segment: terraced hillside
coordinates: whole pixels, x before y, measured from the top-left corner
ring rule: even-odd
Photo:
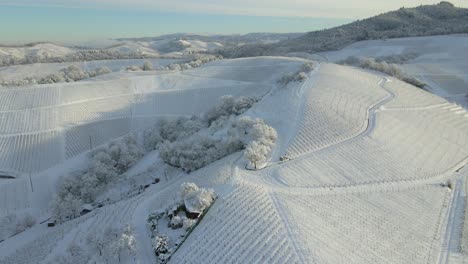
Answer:
[[[259,171],[245,171],[240,161],[231,174],[237,191],[254,188],[258,201],[242,202],[248,194],[234,198],[236,191],[226,196],[223,206],[212,211],[193,235],[176,255],[174,263],[190,263],[192,255],[201,263],[214,263],[234,258],[262,264],[270,255],[294,256],[297,263],[446,263],[450,260],[461,261],[461,232],[463,224],[464,188],[463,180],[466,175],[467,151],[468,121],[465,110],[440,98],[390,77],[326,63],[322,63],[311,79],[291,93],[300,92],[298,123],[290,145],[278,151],[285,153],[289,159],[283,162],[272,161],[269,167]],[[262,239],[259,235],[242,234],[241,230],[262,222],[251,233],[266,227],[285,228],[281,231],[264,230],[261,234],[276,234]],[[262,104],[274,103],[276,99],[267,97]],[[274,240],[285,236],[289,239],[283,242]],[[265,115],[260,106],[256,115]],[[245,249],[245,245],[251,245],[257,250]],[[255,247],[259,237],[264,243]],[[268,223],[275,220],[279,216],[279,223]],[[225,209],[234,206],[232,212]],[[447,187],[446,180],[453,182]],[[249,219],[247,223],[239,219]],[[226,254],[211,253],[221,251]]]
[[[2,133],[9,151],[1,149],[3,157],[16,161],[5,163],[1,169],[42,170],[42,164],[70,163],[70,159],[96,145],[152,124],[158,117],[188,115],[202,112],[224,94],[250,95],[260,98],[244,115],[263,119],[279,132],[276,145],[265,168],[248,171],[243,153],[237,152],[190,173],[156,164],[155,172],[145,171],[155,166],[158,153],[151,153],[126,174],[130,177],[145,173],[152,177],[161,177],[162,183],[150,186],[139,194],[98,209],[84,216],[54,228],[39,225],[0,243],[0,263],[53,263],[56,257],[67,253],[66,248],[71,245],[85,245],[89,234],[101,233],[110,221],[119,226],[128,224],[133,228],[136,241],[135,255],[125,259],[126,263],[157,263],[147,220],[149,214],[163,210],[177,199],[182,182],[193,182],[200,186],[213,188],[218,195],[217,200],[171,258],[169,263],[462,263],[466,257],[466,230],[465,211],[468,150],[468,115],[464,108],[383,74],[327,63],[319,63],[303,82],[293,82],[285,86],[276,83],[285,73],[298,71],[304,60],[267,57],[217,61],[193,70],[149,76],[137,76],[125,79],[2,91],[10,94],[13,102],[4,105],[3,113],[10,124]],[[30,192],[27,181],[11,180],[0,185],[0,205],[4,214],[30,207],[40,195]],[[60,153],[49,160],[38,162],[33,150]],[[16,93],[25,93],[25,99],[14,103]],[[38,121],[21,124],[23,117]],[[44,102],[33,101],[35,91]],[[49,139],[36,136],[55,132]],[[48,92],[59,98],[42,95]]]
[[[0,97],[4,102],[1,106],[0,115],[1,119],[0,144],[0,170],[36,173],[51,167],[110,140],[127,134],[134,130],[142,130],[141,125],[150,126],[161,116],[176,116],[197,114],[206,110],[220,97],[227,94],[253,96],[265,94],[271,87],[257,82],[221,80],[212,83],[209,78],[193,76],[188,72],[183,74],[175,73],[163,75],[135,77],[110,81],[100,81],[84,83],[55,85],[26,88],[9,88],[0,91]],[[41,153],[51,153],[46,157]],[[144,118],[144,122],[138,121]]]

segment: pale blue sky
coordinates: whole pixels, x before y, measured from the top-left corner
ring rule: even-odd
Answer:
[[[409,7],[421,4],[432,4],[440,1],[391,0],[288,0],[242,0],[232,1],[210,0],[46,0],[0,0],[0,43],[20,43],[38,41],[75,42],[109,38],[155,36],[163,34],[186,32],[195,33],[213,33],[224,34],[258,32],[303,32],[335,26],[405,6]],[[468,6],[467,0],[451,1],[457,6]]]

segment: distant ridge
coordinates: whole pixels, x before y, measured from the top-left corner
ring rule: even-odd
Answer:
[[[247,44],[260,43],[267,41],[270,39],[275,40],[286,40],[299,37],[305,34],[303,33],[275,33],[262,32],[258,33],[238,34],[227,35],[217,34],[204,35],[200,34],[180,33],[157,36],[157,37],[126,38],[119,38],[115,40],[122,41],[144,41],[148,42],[155,41],[172,39],[175,40],[195,40],[209,42],[218,42],[224,45],[232,45],[237,46],[238,43],[243,43]]]
[[[337,50],[358,41],[369,40],[438,35],[454,34],[459,33],[468,33],[468,9],[455,7],[452,3],[444,1],[438,4],[432,5],[424,5],[413,8],[402,8],[366,19],[357,21],[344,25],[329,29],[311,32],[293,39],[282,41],[278,43],[261,45],[247,45],[240,47],[228,48],[219,52],[226,57],[243,57],[269,55],[278,55],[290,52],[302,52],[313,53],[322,51]]]

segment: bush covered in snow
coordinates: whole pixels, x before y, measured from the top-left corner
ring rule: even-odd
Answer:
[[[20,86],[33,85],[38,83],[38,80],[34,77],[27,77],[22,79],[16,80],[8,80],[0,79],[0,86]]]
[[[198,169],[211,163],[216,160],[243,149],[247,147],[250,155],[246,156],[255,167],[265,161],[276,141],[276,133],[274,129],[261,120],[248,117],[232,117],[220,119],[213,123],[208,127],[192,135],[185,137],[173,142],[166,141],[162,143],[159,149],[161,157],[165,162],[173,166],[181,168],[188,172]]]
[[[21,64],[44,63],[56,63],[84,61],[105,60],[130,59],[145,59],[156,58],[156,56],[140,53],[142,52],[122,52],[113,50],[99,49],[82,49],[68,54],[64,56],[45,56],[38,54],[29,53],[23,58],[15,56],[10,54],[6,55],[1,54],[0,59],[0,66],[8,66]],[[32,46],[38,43],[31,43],[24,46]]]
[[[20,86],[36,84],[46,84],[66,82],[72,82],[90,78],[95,77],[99,75],[110,73],[112,71],[107,67],[101,67],[94,70],[88,71],[84,71],[76,66],[72,65],[68,67],[60,70],[59,72],[46,75],[42,77],[27,77],[20,80],[14,80],[8,81],[4,80],[0,80],[0,86]]]
[[[199,55],[198,57],[188,62],[170,64],[169,66],[160,68],[162,70],[171,70],[175,71],[186,70],[199,67],[204,64],[209,62],[223,59],[224,58],[220,55]]]
[[[174,120],[170,120],[164,119],[159,122],[156,127],[149,129],[144,132],[144,145],[147,150],[153,150],[159,147],[162,143],[169,142],[173,142],[186,139],[211,125],[221,126],[223,121],[231,116],[237,116],[242,114],[250,108],[256,100],[248,97],[237,97],[226,95],[221,98],[219,103],[200,116],[185,117],[181,117]],[[215,121],[219,121],[214,124],[212,123]]]
[[[154,69],[153,66],[153,65],[150,61],[146,61],[143,63],[142,70],[145,71],[150,71]]]
[[[41,78],[36,82],[39,84],[43,84],[58,83],[63,82],[65,81],[64,77],[60,74],[57,74],[53,73]]]
[[[142,69],[140,66],[136,65],[131,65],[127,67],[126,66],[126,70],[130,72],[139,71],[143,70]]]
[[[262,120],[239,116],[247,111],[255,101],[253,98],[224,96],[218,104],[204,114],[198,117],[195,116],[190,118],[184,117],[169,121],[162,121],[155,127],[145,132],[144,141],[146,150],[159,149],[161,159],[169,165],[181,168],[187,172],[191,172],[237,151],[244,149],[252,142],[258,142],[249,148],[257,150],[257,146],[262,146],[264,154],[262,161],[265,159],[276,139],[276,132]],[[268,135],[261,134],[266,132]]]
[[[144,61],[143,65],[139,66],[137,65],[133,65],[126,67],[126,70],[130,72],[141,71],[150,71],[154,70],[153,64],[149,61]]]
[[[66,217],[73,218],[79,216],[82,204],[94,202],[98,194],[104,190],[110,184],[116,181],[118,177],[126,171],[132,166],[141,158],[143,154],[134,137],[132,136],[127,136],[119,140],[112,142],[105,146],[100,147],[94,150],[89,154],[88,161],[88,169],[76,172],[68,176],[61,178],[58,184],[58,191],[56,196],[51,205],[54,217],[59,221],[64,221]]]
[[[408,75],[401,70],[398,66],[394,64],[390,64],[384,61],[380,61],[380,62],[373,58],[362,58],[351,56],[345,60],[339,63],[346,65],[350,65],[381,72],[388,74],[408,83],[418,87],[423,88],[426,84],[413,77]]]
[[[190,183],[186,182],[181,185],[180,196],[184,203],[186,210],[192,213],[201,213],[208,207],[213,203],[216,198],[216,195],[214,191],[215,190],[200,188],[194,183]]]
[[[303,72],[299,72],[295,73],[288,73],[282,76],[277,82],[283,86],[287,86],[289,83],[294,82],[300,82],[304,81],[307,77],[307,75]]]
[[[309,73],[314,70],[314,65],[313,63],[308,61],[303,64],[298,72],[294,73],[288,73],[281,77],[277,82],[283,86],[287,86],[289,83],[294,82],[302,82],[308,78],[308,73]]]
[[[169,238],[166,236],[157,236],[153,238],[152,243],[153,248],[156,256],[160,257],[164,257],[162,255],[169,253]],[[166,259],[164,258],[163,258],[161,259]]]
[[[70,66],[61,70],[62,76],[64,77],[65,81],[70,82],[84,79],[90,77],[85,72],[78,67],[73,65]]]
[[[101,231],[89,234],[85,241],[74,240],[66,246],[65,254],[57,256],[49,263],[60,264],[93,263],[130,263],[136,254],[136,241],[133,228],[127,224],[121,227],[115,227],[114,223],[113,226],[102,227]]]
[[[214,121],[219,119],[222,117],[228,117],[232,115],[241,115],[246,111],[251,108],[256,101],[254,98],[239,96],[241,97],[236,97],[228,95],[222,97],[219,103],[212,108],[207,111],[204,115],[204,119],[210,123],[210,124]]]
[[[304,63],[303,63],[301,67],[301,71],[307,73],[312,72],[314,70],[315,66],[313,62],[309,61],[308,61]]]
[[[198,169],[212,162],[230,154],[240,150],[243,148],[243,144],[240,139],[231,135],[226,126],[228,122],[221,127],[214,124],[186,137],[178,137],[179,139],[175,141],[165,141],[159,146],[160,155],[163,161],[172,166],[179,167],[188,172]]]
[[[378,62],[384,62],[392,64],[403,64],[415,59],[420,56],[416,53],[407,53],[403,54],[397,54],[385,56],[377,57],[374,59]]]

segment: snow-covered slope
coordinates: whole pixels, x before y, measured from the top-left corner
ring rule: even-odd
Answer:
[[[144,42],[134,42],[149,47],[162,54],[171,55],[179,55],[197,53],[203,52],[210,51],[223,47],[223,45],[217,42],[209,41],[205,41],[194,39],[166,39]]]
[[[20,60],[27,58],[29,56],[35,56],[39,58],[43,59],[47,57],[52,58],[59,57],[57,58],[63,57],[74,52],[74,50],[69,48],[58,45],[51,43],[40,43],[28,46],[16,47],[10,47],[6,46],[4,47],[0,47],[0,58],[12,57],[16,58]]]
[[[68,167],[80,165],[72,158],[94,146],[153,124],[160,116],[179,116],[199,113],[212,106],[219,97],[226,94],[255,96],[261,99],[244,115],[262,118],[278,132],[277,144],[266,167],[258,171],[247,170],[241,153],[235,153],[189,174],[173,169],[167,173],[154,151],[126,174],[135,177],[143,173],[161,178],[162,183],[151,186],[136,196],[104,207],[54,228],[39,225],[0,243],[0,263],[53,263],[56,256],[66,254],[69,245],[85,244],[89,234],[102,233],[107,226],[129,224],[133,227],[136,240],[136,256],[125,259],[127,263],[156,263],[147,222],[148,214],[164,209],[175,200],[181,183],[190,181],[200,186],[213,188],[218,195],[218,199],[171,259],[169,263],[442,263],[462,257],[465,189],[468,135],[468,114],[462,108],[432,94],[381,74],[328,63],[319,63],[304,82],[294,82],[284,86],[276,83],[284,74],[297,71],[305,60],[271,57],[215,61],[193,70],[127,77],[121,79],[3,90],[1,108],[3,141],[1,170],[39,171],[53,167],[32,177],[32,183],[43,189],[31,193],[27,177],[0,183],[0,215],[39,206],[53,192],[51,176],[66,172]],[[50,179],[49,189],[39,182]],[[56,154],[50,156],[40,155],[45,152]],[[149,166],[156,169],[145,173]]]
[[[150,76],[138,76],[106,81],[97,81],[48,85],[41,85],[25,88],[11,88],[0,90],[0,97],[3,103],[0,110],[3,124],[1,139],[1,151],[2,169],[29,172],[37,172],[59,163],[88,149],[90,145],[97,146],[111,139],[142,128],[134,125],[139,123],[139,119],[153,118],[153,122],[145,121],[146,126],[150,126],[158,117],[168,115],[187,115],[200,113],[206,110],[215,103],[217,98],[227,94],[250,96],[258,96],[266,93],[271,87],[271,79],[267,79],[268,83],[259,82],[263,76],[274,76],[278,72],[286,72],[291,63],[285,63],[284,67],[275,67],[274,72],[271,66],[264,66],[265,70],[260,73],[254,78],[234,78],[223,72],[227,65],[210,66],[213,72],[219,72],[216,79],[212,76],[206,76],[197,70],[161,74]],[[56,156],[44,157],[36,147],[53,148]],[[40,156],[50,161],[36,160]],[[243,67],[239,67],[239,72],[243,73]],[[298,64],[291,60],[293,66]]]
[[[457,193],[463,192],[462,182],[451,189],[439,184],[446,179],[466,176],[466,170],[460,170],[468,159],[466,145],[468,133],[466,116],[456,110],[456,106],[417,88],[409,86],[395,79],[330,64],[322,64],[310,81],[295,90],[303,94],[295,104],[303,100],[302,117],[291,145],[301,148],[286,148],[286,153],[291,153],[292,160],[272,165],[261,171],[249,172],[242,169],[242,164],[238,163],[232,174],[235,190],[244,190],[242,196],[234,190],[217,204],[174,257],[174,263],[216,263],[237,259],[251,263],[275,262],[322,263],[445,263],[445,256],[459,254],[460,242],[451,242],[451,248],[447,250],[447,240],[460,238],[461,231],[446,233],[452,224],[463,221],[463,214],[451,217],[448,208],[464,202]],[[262,105],[275,102],[273,97],[266,96]],[[254,112],[260,116],[267,115],[260,106]],[[318,107],[322,101],[326,106],[310,112],[309,107]],[[360,129],[340,129],[344,125],[351,125]],[[280,141],[288,136],[280,133]],[[344,89],[342,84],[347,83],[349,87]],[[325,123],[329,129],[321,129]]]
[[[468,65],[468,57],[465,50],[468,45],[468,35],[464,34],[440,36],[394,39],[384,40],[364,41],[355,43],[339,51],[328,52],[320,53],[330,61],[336,62],[345,59],[350,56],[367,57],[376,57],[397,55],[416,54],[416,58],[406,62],[401,66],[405,72],[420,79],[428,84],[427,89],[434,93],[451,101],[462,105],[468,108],[468,77],[467,73]]]
[[[156,56],[159,55],[158,51],[153,49],[144,43],[134,42],[123,42],[125,43],[120,43],[114,46],[104,49],[106,50],[118,52],[123,54],[140,53],[146,55]]]
[[[55,63],[38,63],[12,66],[0,68],[0,79],[8,81],[19,80],[29,77],[41,77],[57,73],[61,70],[72,65],[78,67],[84,71],[91,71],[103,67],[108,67],[111,71],[116,72],[125,70],[129,66],[137,65],[141,67],[145,61],[149,61],[155,68],[168,66],[173,63],[177,63],[181,61],[177,59],[122,59],[120,60],[107,60],[89,61],[77,62]]]

